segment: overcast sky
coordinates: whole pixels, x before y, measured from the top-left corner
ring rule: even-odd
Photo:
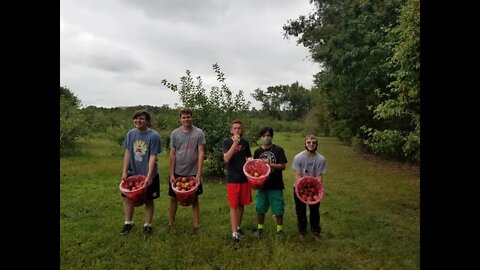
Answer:
[[[161,106],[166,104],[172,107],[176,104],[181,105],[178,95],[161,84],[162,78],[177,85],[188,68],[194,77],[201,76],[204,88],[208,90],[213,86],[220,86],[211,65],[218,63],[226,78],[226,84],[235,94],[242,90],[247,101],[252,102],[252,106],[260,109],[261,105],[250,96],[257,87],[264,91],[269,86],[291,84],[297,81],[306,88],[312,87],[314,74],[320,71],[319,64],[312,62],[307,49],[297,44],[295,38],[284,39],[282,27],[290,20],[314,11],[308,0],[61,0],[60,5],[60,85],[68,87],[82,102],[83,106],[111,107],[144,105]]]

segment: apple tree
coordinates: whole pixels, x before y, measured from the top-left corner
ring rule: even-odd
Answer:
[[[242,120],[244,127],[244,137],[250,141],[253,137],[245,127],[248,127],[250,122],[248,117],[248,113],[250,102],[245,101],[242,89],[235,96],[225,82],[226,79],[218,64],[213,64],[213,68],[220,86],[213,86],[208,93],[203,86],[201,76],[197,76],[195,80],[192,76],[191,71],[187,70],[185,76],[180,77],[180,86],[169,82],[165,78],[161,83],[173,91],[178,93],[183,106],[190,107],[193,111],[193,124],[204,131],[206,140],[206,159],[204,165],[205,174],[220,176],[224,175],[224,170],[225,166],[222,153],[223,139],[229,136],[230,122],[235,119]]]

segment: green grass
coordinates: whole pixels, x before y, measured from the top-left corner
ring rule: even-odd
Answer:
[[[161,198],[155,201],[154,234],[146,240],[141,234],[144,211],[143,207],[136,208],[134,219],[136,226],[130,234],[122,237],[118,233],[123,223],[123,210],[118,188],[121,176],[123,149],[99,138],[84,141],[75,154],[60,158],[60,269],[322,269],[420,269],[419,180],[418,168],[377,160],[357,153],[334,138],[319,138],[319,151],[327,158],[327,172],[324,177],[326,194],[321,206],[322,239],[318,243],[311,234],[303,239],[297,234],[293,195],[293,172],[291,165],[294,155],[303,150],[303,136],[297,133],[275,133],[274,142],[284,147],[288,161],[287,168],[284,172],[286,208],[284,218],[284,228],[286,235],[280,239],[275,236],[275,220],[269,211],[265,223],[265,238],[258,240],[250,233],[256,226],[256,215],[253,203],[245,208],[242,226],[247,235],[236,250],[228,245],[230,233],[229,212],[224,179],[205,179],[204,193],[200,198],[202,231],[196,235],[191,234],[193,223],[191,207],[179,206],[175,230],[167,232],[168,214],[167,176],[168,154],[163,152],[160,156]]]

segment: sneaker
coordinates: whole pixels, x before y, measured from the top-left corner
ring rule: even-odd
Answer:
[[[240,243],[240,237],[236,236],[232,236],[232,238],[230,238],[230,246],[234,247],[236,248]]]
[[[141,232],[145,235],[151,235],[153,230],[152,226],[144,226],[143,228],[143,232]]]
[[[314,232],[314,236],[317,238],[320,238],[321,235],[320,232]]]
[[[260,239],[261,238],[262,238],[263,233],[263,229],[257,229],[254,233],[255,236]]]
[[[303,238],[306,234],[306,231],[299,231],[300,234]]]
[[[193,234],[197,234],[201,231],[201,227],[194,227],[192,232]]]
[[[278,230],[280,231],[277,231],[276,235],[277,233],[277,236],[283,236],[285,234],[283,230]]]
[[[133,227],[133,224],[124,224],[122,230],[120,232],[121,235],[125,235],[131,231]]]

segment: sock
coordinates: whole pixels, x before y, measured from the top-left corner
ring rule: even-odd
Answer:
[[[259,224],[258,223],[257,228],[263,230],[264,229],[264,225],[263,224]]]
[[[238,232],[233,232],[232,235],[233,237],[238,238],[239,238]]]
[[[241,229],[239,225],[237,228],[237,232],[238,231]]]
[[[278,225],[277,223],[277,232],[280,231],[284,230],[283,229],[283,226],[282,225]]]
[[[144,227],[148,227],[147,226],[151,227],[152,226],[151,223],[144,223]]]
[[[124,224],[129,224],[133,225],[133,221],[125,221]]]

